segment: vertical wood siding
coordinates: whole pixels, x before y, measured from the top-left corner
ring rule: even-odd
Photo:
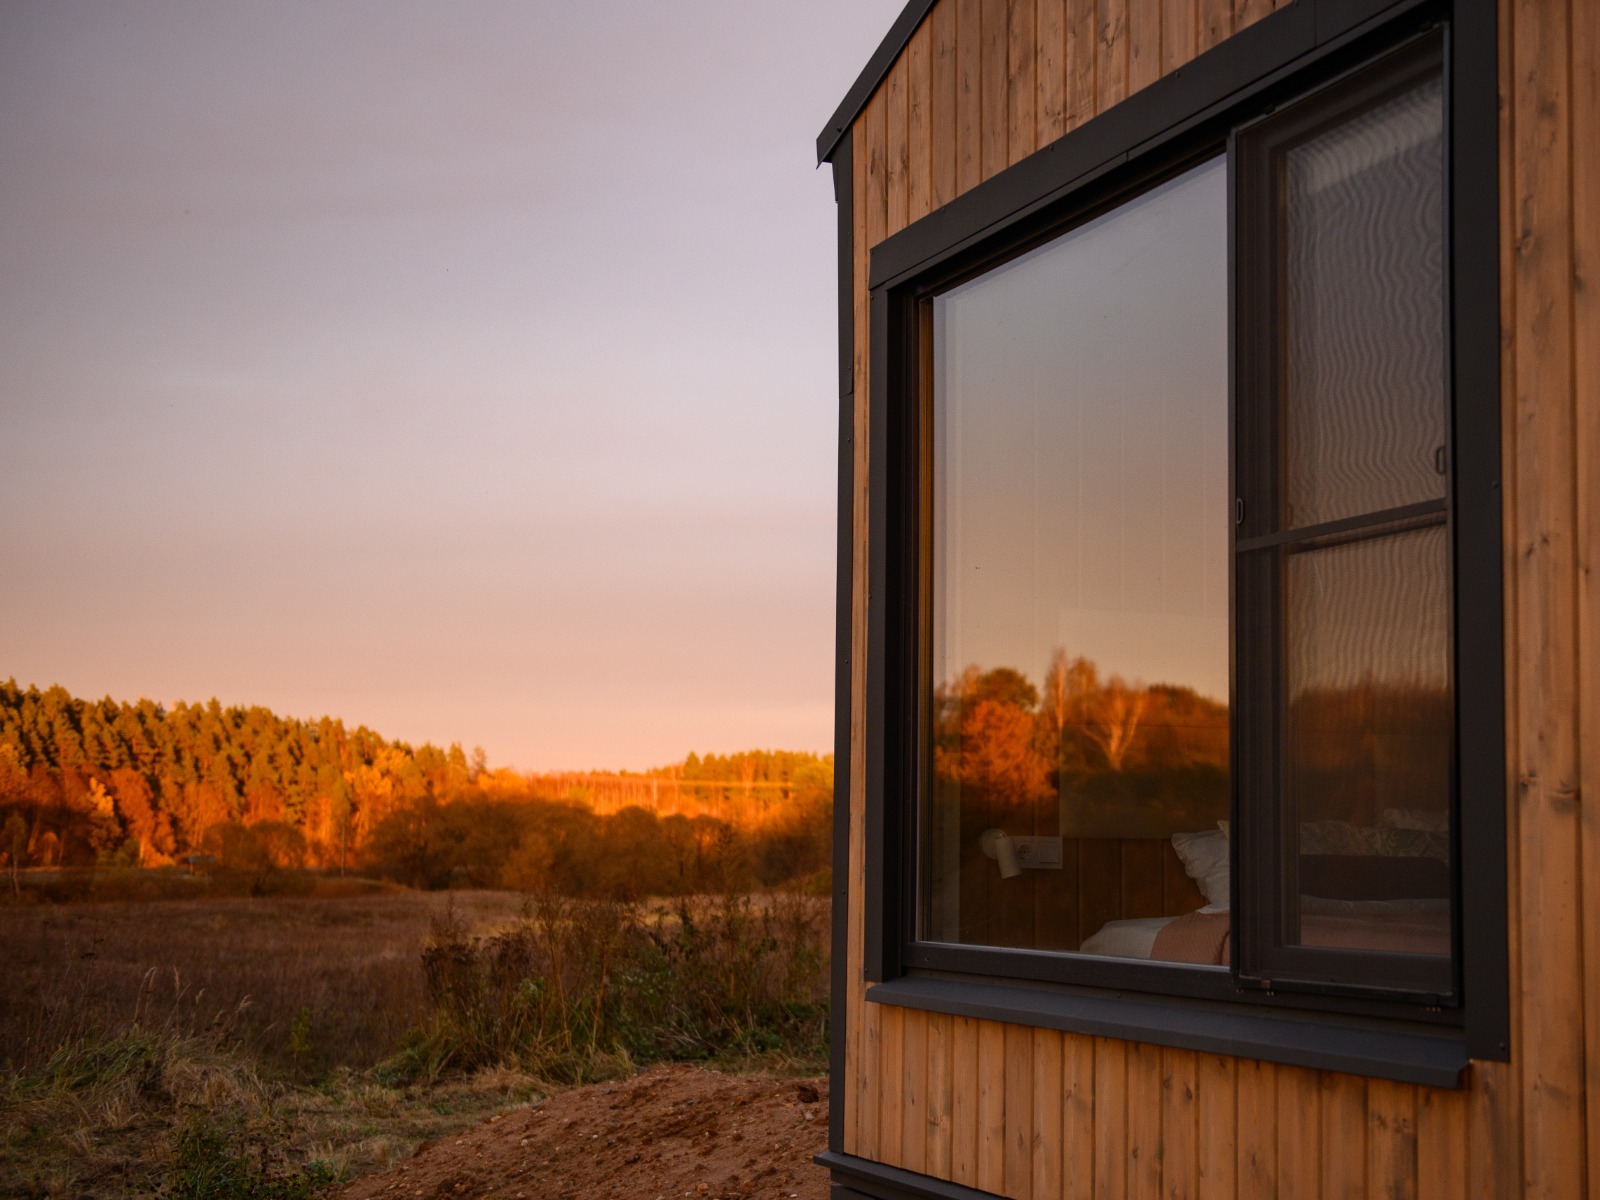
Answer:
[[[866,283],[869,247],[1272,11],[1274,0],[939,0],[854,125],[855,451],[850,896],[843,1147],[847,1152],[1010,1197],[1355,1200],[1359,1198],[1600,1200],[1600,217],[1600,1],[1501,0],[1503,359],[1506,513],[1509,861],[1513,1046],[1510,1064],[1473,1063],[1466,1089],[1455,1092],[865,1004],[862,979],[867,467],[868,328]]]

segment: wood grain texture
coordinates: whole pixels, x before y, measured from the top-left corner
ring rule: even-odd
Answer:
[[[1207,1053],[1199,1057],[1197,1068],[1197,1147],[1196,1200],[1233,1200],[1237,1193],[1237,1060]]]
[[[909,199],[908,90],[909,60],[902,56],[890,70],[884,84],[886,133],[886,232],[891,235],[907,225]]]
[[[1320,1099],[1319,1104],[1320,1139],[1324,1150],[1320,1164],[1320,1200],[1359,1200],[1367,1195],[1367,1081],[1328,1073],[1319,1080]]]
[[[1165,0],[1162,9],[1163,20],[1161,54],[1161,74],[1167,74],[1189,62],[1196,54],[1198,26],[1198,0]]]
[[[1129,76],[1128,90],[1130,94],[1154,82],[1162,73],[1163,0],[1128,0]]]
[[[1043,146],[1066,132],[1066,103],[1067,81],[1066,46],[1066,0],[1037,0],[1035,12],[1035,68],[1037,144]]]
[[[953,0],[955,5],[957,86],[956,116],[957,120],[957,195],[971,189],[984,179],[983,168],[983,0]]]
[[[1095,1156],[1095,1048],[1092,1038],[1067,1033],[1063,1038],[1061,1130],[1063,1189],[1064,1200],[1089,1200],[1096,1192],[1097,1167]]]
[[[1277,1139],[1276,1068],[1271,1064],[1249,1059],[1239,1060],[1236,1068],[1237,1158],[1237,1194],[1240,1200],[1276,1200],[1277,1190],[1276,1151]]]
[[[1234,32],[1240,30],[1271,13],[1274,8],[1273,0],[1234,0]]]
[[[925,20],[912,37],[906,52],[907,156],[907,217],[911,222],[925,215],[933,209],[932,149],[932,24]]]
[[[903,1142],[904,1129],[901,1117],[905,1099],[902,1090],[904,1079],[904,1032],[907,1010],[892,1006],[874,1005],[878,1010],[878,1074],[880,1078],[879,1092],[878,1156],[881,1161],[898,1166],[905,1166]]]
[[[1367,1125],[1367,1173],[1370,1192],[1389,1200],[1416,1200],[1417,1191],[1416,1087],[1387,1080],[1371,1080],[1368,1086]]]
[[[1007,0],[1007,164],[1015,163],[1033,152],[1038,143],[1036,116],[1036,72],[1035,0]]]
[[[979,1090],[970,1082],[980,1078],[979,1022],[971,1018],[957,1016],[954,1020],[952,1035],[952,1079],[954,1083],[951,1108],[951,1180],[968,1187],[977,1187],[979,1178],[979,1146],[981,1119]]]
[[[1417,1200],[1464,1200],[1468,1192],[1467,1177],[1467,1097],[1465,1092],[1427,1088],[1419,1090],[1417,1098]]]
[[[1570,51],[1573,156],[1572,173],[1574,334],[1574,381],[1576,437],[1579,693],[1577,706],[1580,722],[1580,883],[1585,1011],[1584,1100],[1586,1183],[1589,1200],[1600,1200],[1600,722],[1600,222],[1594,215],[1600,212],[1600,4],[1573,3]]]
[[[901,1129],[901,1163],[906,1169],[926,1173],[928,1058],[928,1015],[920,1011],[906,1010],[902,1026],[902,1059],[900,1109]]]
[[[1317,1072],[1281,1066],[1277,1068],[1277,1134],[1276,1175],[1278,1200],[1317,1200],[1320,1190],[1320,1161],[1322,1152],[1320,1122],[1320,1088]],[[1331,1153],[1339,1153],[1341,1148],[1333,1147]]]
[[[932,203],[934,208],[941,207],[955,198],[957,190],[959,64],[956,37],[957,0],[940,0],[927,20],[930,33],[930,143]]]
[[[1579,863],[1575,518],[1575,415],[1573,403],[1572,189],[1568,7],[1553,0],[1520,0],[1514,10],[1512,103],[1516,132],[1513,161],[1516,204],[1515,276],[1516,542],[1518,549],[1517,678],[1520,708],[1517,755],[1520,927],[1524,1190],[1530,1200],[1575,1200],[1583,1193],[1583,1011],[1578,904]]]
[[[1029,1152],[1031,1175],[1031,1193],[1035,1200],[1058,1200],[1063,1191],[1061,1130],[1063,1110],[1063,1037],[1054,1030],[1037,1029],[1032,1031],[1032,1061],[1031,1142]]]
[[[1167,1048],[1161,1051],[1162,1081],[1161,1114],[1162,1183],[1161,1194],[1166,1200],[1196,1200],[1198,1179],[1197,1122],[1198,1055],[1192,1051]]]
[[[927,1093],[926,1128],[924,1152],[926,1173],[942,1179],[952,1179],[952,1127],[954,1091],[954,1034],[955,1018],[946,1014],[930,1014],[927,1019]]]
[[[1003,1194],[1015,1200],[1032,1200],[1033,1096],[1034,1091],[1033,1030],[1024,1026],[1007,1024],[1004,1028],[1005,1062],[1005,1097]]]
[[[1095,0],[1066,0],[1066,90],[1064,123],[1068,132],[1097,113],[1098,20]]]
[[[1009,164],[1007,135],[1008,117],[1008,66],[1009,42],[1007,22],[1008,0],[980,0],[982,13],[980,34],[981,94],[980,116],[982,133],[981,177],[987,180]]]
[[[1106,3],[1097,6],[1096,112],[1103,112],[1126,97],[1128,93],[1129,13],[1126,4]]]
[[[1128,1160],[1128,1043],[1098,1037],[1093,1040],[1094,1074],[1094,1196],[1099,1200],[1123,1200],[1127,1196]]]
[[[1163,1148],[1162,1137],[1162,1048],[1151,1044],[1130,1043],[1127,1050],[1127,1194],[1130,1200],[1159,1200],[1162,1189]]]
[[[977,1188],[1003,1195],[1005,1180],[1006,1141],[1006,1026],[984,1021],[978,1028],[976,1184]]]
[[[1233,10],[1231,0],[1197,0],[1197,50],[1201,52],[1211,48],[1230,36],[1234,30]]]

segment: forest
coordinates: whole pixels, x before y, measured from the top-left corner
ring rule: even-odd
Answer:
[[[254,892],[273,890],[295,870],[366,873],[423,889],[453,886],[552,889],[568,895],[664,895],[801,881],[827,866],[833,764],[827,756],[775,751],[689,757],[682,763],[647,773],[540,776],[490,768],[482,751],[408,745],[335,719],[295,720],[258,707],[78,699],[61,687],[39,688],[0,683],[0,855],[15,881],[18,868],[184,865],[245,876]],[[641,798],[622,805],[602,802],[616,795]]]

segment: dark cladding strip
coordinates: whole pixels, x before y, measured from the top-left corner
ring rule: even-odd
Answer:
[[[848,971],[848,919],[852,616],[853,612],[854,376],[854,305],[853,176],[851,134],[846,130],[839,159],[833,164],[838,220],[839,379],[837,493],[835,647],[834,797],[832,864],[832,919],[830,1048],[829,1141],[831,1149],[840,1149],[844,1122],[844,1088]]]
[[[986,1020],[1011,1022],[1081,1034],[1122,1039],[1322,1070],[1332,1070],[1442,1088],[1458,1088],[1468,1060],[1462,1035],[1352,1024],[1348,1018],[1329,1020],[1314,1014],[1224,1008],[1195,1002],[1115,993],[1095,994],[990,983],[908,976],[868,989],[868,1001]]]
[[[885,1165],[852,1155],[831,1151],[814,1157],[815,1162],[829,1169],[833,1180],[832,1200],[1001,1200],[996,1195],[929,1176]]]

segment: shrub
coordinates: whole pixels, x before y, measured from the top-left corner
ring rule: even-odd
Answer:
[[[655,911],[616,900],[575,900],[548,891],[533,897],[513,927],[488,936],[470,937],[451,912],[437,922],[423,956],[429,1021],[387,1068],[398,1075],[431,1078],[446,1070],[512,1065],[561,1082],[579,1082],[615,1073],[636,1061],[777,1056],[813,1063],[825,1053],[827,1009],[826,900],[793,892],[758,898],[734,893],[706,901],[683,898]]]

